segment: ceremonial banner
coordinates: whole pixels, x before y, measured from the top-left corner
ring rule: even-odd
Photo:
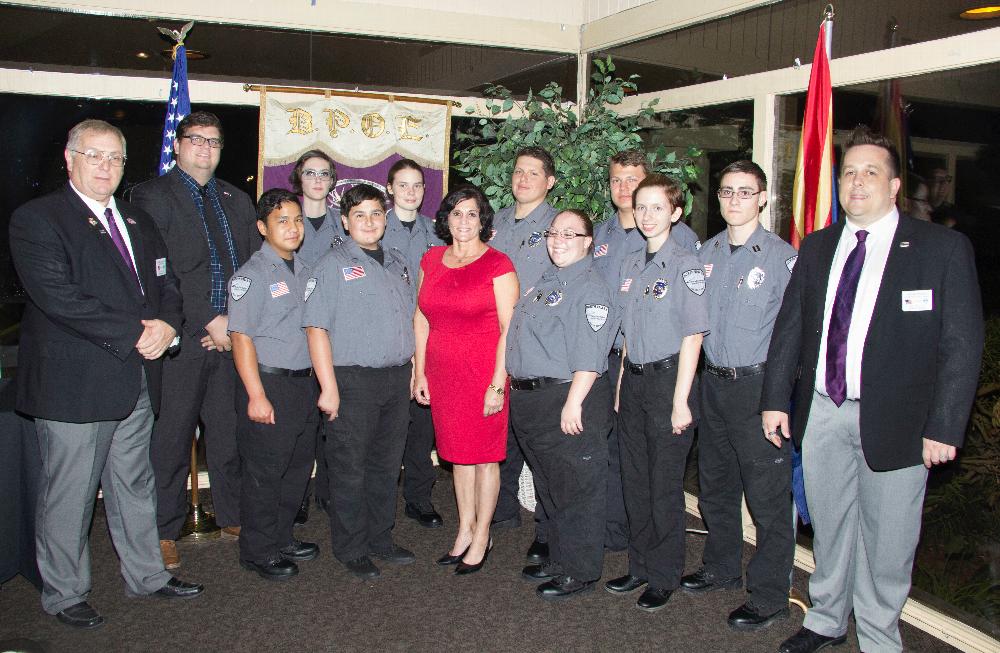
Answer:
[[[336,161],[337,182],[328,201],[337,204],[342,193],[357,183],[368,183],[384,191],[389,167],[402,158],[413,159],[424,169],[425,193],[421,213],[433,217],[440,204],[447,181],[451,104],[447,100],[416,102],[371,94],[324,96],[282,93],[276,98],[276,89],[261,89],[258,195],[267,189],[278,187],[290,188],[289,175],[300,154],[312,149],[320,149]]]

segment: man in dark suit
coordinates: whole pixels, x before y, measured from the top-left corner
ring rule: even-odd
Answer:
[[[854,612],[861,651],[902,651],[897,621],[908,595],[914,554],[918,541],[928,468],[954,459],[962,442],[977,384],[984,334],[980,296],[970,241],[954,231],[899,215],[894,204],[900,184],[896,154],[887,140],[860,127],[844,147],[838,196],[848,219],[804,239],[772,334],[761,405],[764,434],[776,446],[791,434],[802,452],[805,489],[813,522],[816,569],[810,579],[811,608],[801,630],[778,647],[783,653],[806,653],[845,642],[849,615]],[[789,422],[789,404],[795,407]]]
[[[165,570],[157,545],[153,477],[149,462],[149,445],[154,416],[160,405],[160,360],[180,329],[181,300],[166,257],[166,249],[149,215],[112,196],[123,176],[125,141],[121,131],[106,122],[88,119],[71,129],[64,154],[70,181],[64,188],[19,207],[10,220],[10,246],[16,269],[29,298],[22,321],[17,386],[17,409],[35,418],[42,460],[37,516],[36,555],[43,582],[42,607],[70,626],[92,629],[105,621],[86,601],[91,589],[88,536],[98,485],[103,489],[108,524],[129,595],[197,596],[204,588],[175,579]]]
[[[227,537],[239,537],[240,463],[236,443],[235,383],[236,375],[228,332],[227,281],[261,246],[253,203],[247,194],[214,176],[224,144],[222,126],[216,115],[198,110],[185,117],[178,125],[174,145],[177,165],[167,174],[134,187],[131,200],[152,216],[167,246],[183,299],[183,336],[179,353],[163,362],[163,411],[154,428],[151,453],[157,489],[157,518],[161,548],[168,569],[180,566],[175,544],[187,515],[186,480],[190,471],[190,444],[200,420],[206,443],[208,469],[216,520]]]

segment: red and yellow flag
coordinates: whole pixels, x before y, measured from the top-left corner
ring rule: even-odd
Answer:
[[[801,241],[808,234],[831,224],[835,219],[837,198],[834,189],[834,171],[832,92],[828,55],[826,47],[826,33],[829,28],[829,21],[824,21],[820,27],[811,70],[793,188],[793,219],[791,227],[790,242],[797,249]]]

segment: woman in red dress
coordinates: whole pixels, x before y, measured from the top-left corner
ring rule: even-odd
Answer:
[[[513,265],[506,255],[485,245],[492,235],[493,211],[482,192],[474,186],[463,186],[450,193],[442,202],[435,223],[436,234],[449,246],[431,248],[422,260],[418,289],[418,305],[414,320],[416,339],[413,392],[417,402],[430,405],[439,456],[452,463],[459,524],[454,544],[438,565],[457,565],[456,574],[465,575],[482,569],[492,545],[489,530],[499,491],[499,462],[505,458],[508,427],[507,377],[505,369],[506,333],[520,291]]]

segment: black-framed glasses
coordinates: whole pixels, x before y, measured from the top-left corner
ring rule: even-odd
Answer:
[[[585,237],[588,235],[584,233],[579,233],[569,230],[555,231],[547,230],[542,233],[545,238],[559,238],[565,240],[571,240],[578,237]]]
[[[112,166],[122,168],[125,164],[127,158],[124,154],[116,152],[108,152],[91,149],[82,151],[66,148],[70,151],[82,155],[90,166],[97,166],[106,160]]]
[[[209,138],[199,135],[185,135],[180,138],[188,138],[193,146],[201,146],[208,144],[210,148],[215,149],[223,148],[223,141],[219,138]]]
[[[717,190],[717,194],[720,199],[729,199],[735,196],[742,200],[750,199],[752,197],[759,194],[764,191],[752,191],[748,189],[742,189],[736,190],[726,188]]]
[[[332,174],[330,170],[303,169],[301,173],[302,178],[310,179],[317,178],[324,180],[331,178]]]

